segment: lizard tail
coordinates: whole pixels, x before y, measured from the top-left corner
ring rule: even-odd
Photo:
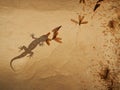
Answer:
[[[15,72],[15,69],[14,69],[12,64],[14,60],[16,60],[25,56],[29,53],[26,52],[24,52],[20,55],[15,57],[10,61],[10,65],[11,69]]]
[[[15,72],[15,70],[12,64],[15,59],[16,61],[16,58],[13,58],[10,62],[10,66],[13,71]]]
[[[15,57],[10,61],[10,65],[11,69],[15,72],[15,70],[12,64],[14,60],[16,60],[25,56],[27,54],[25,53],[24,53],[20,55],[16,57]]]

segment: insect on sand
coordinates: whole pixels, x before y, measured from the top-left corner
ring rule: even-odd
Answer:
[[[106,80],[109,78],[110,70],[107,66],[103,71],[103,73],[99,73],[99,74],[101,78],[101,79]]]
[[[99,8],[101,4],[100,3],[104,0],[98,0],[95,5],[93,11],[95,11]]]
[[[52,30],[53,34],[52,40],[54,40],[59,43],[62,43],[61,39],[62,41],[62,38],[58,37],[58,32],[62,26],[59,26],[57,27]]]
[[[85,0],[79,0],[79,3],[82,3],[82,1],[85,5]]]
[[[78,21],[77,21],[73,19],[71,19],[72,23],[73,21],[74,23],[79,25],[80,26],[82,24],[87,24],[89,22],[87,21],[83,21],[84,17],[85,16],[78,15]]]
[[[115,20],[110,20],[108,23],[108,27],[111,29],[115,29],[115,22],[116,24]]]

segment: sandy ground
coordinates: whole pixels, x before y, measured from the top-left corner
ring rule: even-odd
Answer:
[[[110,73],[110,79],[108,81],[113,77],[114,73],[118,75],[117,77],[117,81],[113,80],[114,82],[114,86],[113,90],[120,90],[120,73],[119,75],[120,67],[119,61],[120,59],[119,54],[120,48],[119,50],[120,43],[111,43],[111,38],[114,42],[116,40],[115,37],[119,38],[119,35],[116,31],[112,36],[111,32],[107,32],[107,36],[102,32],[106,30],[108,21],[112,19],[116,18],[120,15],[119,11],[120,7],[120,0],[114,0],[114,2],[106,0],[102,2],[100,8],[98,8],[96,12],[93,12],[93,8],[95,4],[95,0],[86,1],[86,4],[79,4],[78,0],[45,0],[28,0],[30,1],[22,0],[0,0],[0,52],[1,50],[0,57],[0,90],[109,90],[107,86],[105,86],[106,81],[102,80],[97,72],[101,73],[101,68],[107,66],[110,68],[111,72],[114,68],[113,74]],[[50,46],[46,44],[43,46],[38,46],[33,50],[34,54],[32,58],[25,57],[17,60],[13,63],[14,69],[15,67],[16,72],[13,72],[9,64],[11,59],[16,56],[20,54],[18,47],[23,45],[28,46],[31,41],[33,40],[30,36],[33,32],[37,38],[38,37],[51,31],[50,39],[52,36],[52,29],[61,25],[63,25],[59,32],[59,37],[61,37],[63,43],[58,43],[52,40]],[[86,24],[80,25],[80,26],[70,21],[71,18],[77,20],[78,18],[78,14],[85,16],[84,20],[89,22]],[[117,30],[119,30],[119,26],[120,24],[118,20],[117,24],[118,24]],[[113,53],[117,49],[118,54]]]

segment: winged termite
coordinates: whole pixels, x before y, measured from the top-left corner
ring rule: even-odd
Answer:
[[[56,32],[63,26],[59,26],[55,28],[52,30],[52,32]]]
[[[82,1],[85,5],[85,0],[79,0],[79,3],[82,3]]]
[[[78,20],[82,19],[81,18],[81,15],[78,15]]]
[[[82,18],[79,14],[80,19],[79,17],[80,21],[83,21],[84,17],[83,15]]]
[[[99,0],[95,3],[99,3],[103,1],[105,0]]]
[[[73,19],[70,20],[76,24],[80,23],[79,22]]]
[[[59,43],[62,43],[61,39],[62,41],[62,38],[57,37],[58,35],[58,30],[63,26],[59,26],[57,27],[52,30],[53,34],[52,40],[54,40]]]
[[[54,34],[52,38],[53,39],[55,39],[57,37],[58,33],[59,32],[55,32],[52,34]]]
[[[58,37],[54,39],[56,40],[55,41],[59,43],[62,43],[61,39],[62,41],[62,39]]]
[[[115,29],[115,22],[116,24],[115,20],[110,20],[108,23],[108,27],[112,29]]]
[[[93,11],[96,11],[97,8],[100,7],[101,4],[100,3],[105,0],[98,0],[96,3],[96,4]]]
[[[89,21],[85,21],[80,24],[87,24],[88,22]]]
[[[96,4],[93,11],[96,11],[99,6],[100,8],[100,4],[96,3]]]
[[[85,16],[78,15],[78,21],[77,21],[73,19],[71,19],[72,23],[73,21],[74,23],[79,25],[80,26],[82,24],[87,24],[89,22],[87,21],[83,21],[84,17]]]
[[[84,16],[81,17],[79,14],[79,25],[83,23],[82,22],[84,18]]]

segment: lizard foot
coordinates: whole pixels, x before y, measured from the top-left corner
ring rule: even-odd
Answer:
[[[44,46],[44,43],[42,42],[38,44],[40,45],[38,46]]]
[[[32,52],[30,52],[29,56],[26,56],[30,58],[32,57],[34,53]]]

